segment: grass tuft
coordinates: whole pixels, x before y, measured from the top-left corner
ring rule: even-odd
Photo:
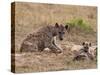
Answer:
[[[71,26],[71,27],[75,27],[76,29],[83,30],[85,32],[92,32],[93,30],[90,25],[87,21],[81,18],[78,18],[70,20],[68,23],[65,23]]]

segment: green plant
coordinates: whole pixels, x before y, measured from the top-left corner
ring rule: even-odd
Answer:
[[[81,18],[78,18],[70,20],[68,23],[65,24],[69,24],[71,27],[75,27],[81,29],[79,30],[84,30],[85,32],[89,32],[93,31],[93,30],[87,21],[86,21]]]

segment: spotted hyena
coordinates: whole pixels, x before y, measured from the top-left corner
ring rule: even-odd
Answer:
[[[56,43],[56,38],[58,35],[59,40],[63,40],[63,36],[65,33],[67,29],[68,31],[69,26],[67,25],[63,26],[65,25],[60,24],[60,26],[57,22],[54,26],[51,25],[40,28],[37,32],[35,32],[32,34],[28,35],[30,36],[27,36],[26,40],[25,38],[23,42],[22,42],[20,51],[22,52],[26,52],[30,51],[28,52],[38,51],[42,51],[46,48],[49,48],[52,52],[56,52],[61,53],[62,51],[63,50],[59,47],[58,46]]]

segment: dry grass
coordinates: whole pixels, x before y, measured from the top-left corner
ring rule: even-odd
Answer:
[[[22,3],[16,2],[15,11],[15,49],[16,53],[15,58],[15,63],[16,63],[15,67],[16,72],[31,72],[46,71],[61,70],[80,69],[95,68],[97,67],[96,62],[97,61],[81,61],[73,62],[72,60],[72,56],[69,49],[65,48],[64,52],[63,53],[56,56],[54,53],[45,52],[45,51],[41,53],[38,52],[34,53],[24,53],[20,54],[19,51],[21,44],[25,37],[30,33],[34,31],[40,27],[43,26],[49,25],[53,25],[57,22],[61,24],[65,24],[71,20],[75,18],[81,18],[86,20],[90,25],[95,33],[91,34],[86,34],[84,33],[73,29],[70,33],[65,35],[65,37],[64,41],[60,42],[59,40],[58,42],[63,45],[65,44],[70,45],[74,43],[76,44],[80,44],[84,41],[90,41],[94,44],[96,44],[96,27],[97,15],[96,7],[92,7],[86,6],[85,7],[81,6],[67,5],[69,6],[64,5],[60,5],[46,4],[41,4],[35,3],[37,4],[29,3]],[[12,55],[13,57],[13,54]]]
[[[16,63],[15,68],[15,72],[19,73],[30,72],[41,72],[44,71],[42,72],[51,71],[68,70],[74,70],[79,69],[77,70],[82,69],[93,69],[97,67],[96,60],[91,61],[83,60],[77,61],[73,61],[73,57],[72,54],[69,49],[71,48],[67,48],[63,46],[64,50],[64,52],[60,54],[56,55],[56,54],[44,51],[40,53],[41,52],[29,53],[20,53],[22,54],[18,53],[20,54],[16,53],[15,56],[15,65]]]

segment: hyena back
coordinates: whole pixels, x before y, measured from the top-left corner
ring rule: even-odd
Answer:
[[[31,34],[25,39],[24,40],[22,43],[20,50],[22,52],[30,52],[39,51],[43,51],[45,47],[46,48],[50,48],[49,49],[53,51],[51,52],[57,52],[61,53],[62,51],[62,49],[57,46],[55,37],[58,36],[60,40],[63,40],[63,36],[66,30],[68,30],[68,25],[64,26],[62,25],[58,25],[60,24],[56,23],[55,26],[48,26],[41,28],[36,32],[32,34]]]

